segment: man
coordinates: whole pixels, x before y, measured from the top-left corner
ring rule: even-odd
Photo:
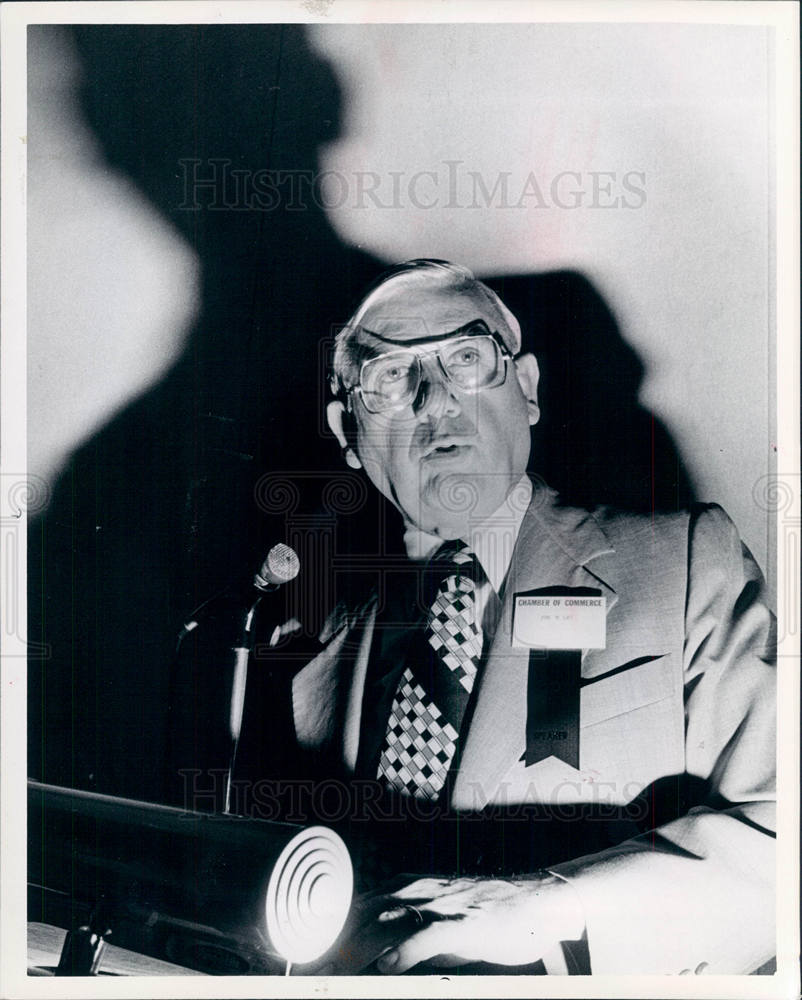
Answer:
[[[418,627],[381,632],[397,595],[394,588],[332,618],[320,653],[293,678],[294,729],[301,748],[346,774],[369,777],[400,800],[444,803],[456,814],[523,803],[559,807],[625,806],[679,776],[695,795],[669,809],[657,829],[599,844],[569,837],[570,820],[548,829],[571,845],[571,854],[544,870],[508,871],[496,876],[451,877],[449,870],[415,881],[380,899],[362,933],[375,936],[379,971],[397,975],[422,963],[528,967],[542,959],[547,970],[558,971],[573,942],[585,941],[592,973],[747,973],[774,955],[773,833],[774,720],[771,617],[759,571],[720,507],[652,517],[564,508],[549,488],[526,478],[531,426],[538,422],[537,362],[521,352],[519,323],[495,294],[461,267],[439,261],[411,261],[388,272],[368,294],[337,339],[328,420],[350,468],[361,469],[402,514],[410,564],[422,567],[415,585]]]

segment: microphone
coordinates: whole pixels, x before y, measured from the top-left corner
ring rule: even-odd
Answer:
[[[283,543],[277,543],[269,551],[259,570],[253,577],[252,584],[259,595],[244,615],[243,626],[243,634],[246,638],[250,632],[254,613],[263,596],[278,591],[281,586],[292,581],[300,572],[300,561],[295,551],[289,546]],[[204,612],[208,612],[219,599],[231,594],[230,588],[224,588],[215,593],[194,610],[190,619],[183,624],[178,636],[176,646],[177,652],[185,637],[199,626],[204,616]],[[269,645],[275,645],[275,631]]]
[[[259,571],[253,577],[253,587],[263,595],[275,592],[284,584],[289,583],[297,577],[300,569],[300,561],[295,551],[287,544],[279,543],[271,548]],[[293,618],[282,625],[276,624],[268,643],[272,648],[286,634],[301,627],[297,619]],[[260,600],[259,598],[251,611],[254,611]],[[251,619],[247,624],[250,632]]]
[[[190,662],[194,674],[197,662],[208,662],[211,668],[222,669],[230,680],[227,721],[225,721],[225,703],[212,707],[221,724],[219,751],[227,742],[229,749],[229,763],[226,771],[224,813],[230,814],[233,773],[242,726],[249,664],[256,629],[262,635],[269,635],[269,646],[275,646],[284,636],[302,628],[296,619],[285,620],[281,589],[297,577],[300,570],[300,561],[296,552],[285,543],[276,543],[270,550],[247,588],[225,587],[215,593],[196,608],[181,629],[177,639],[174,663],[176,692],[181,690],[180,663]],[[188,635],[200,627],[201,645],[196,645],[188,656],[183,656],[182,647]],[[177,705],[186,700],[177,692],[172,699]],[[197,704],[197,692],[194,688],[193,704]],[[203,649],[202,658],[198,660],[198,648]],[[218,739],[210,736],[210,746]]]
[[[253,583],[255,588],[263,592],[268,592],[276,589],[283,584],[290,582],[298,575],[300,568],[300,561],[295,551],[289,546],[279,542],[271,548],[259,571],[255,574]]]
[[[232,742],[231,758],[227,774],[224,813],[230,813],[232,779],[243,719],[248,666],[251,651],[253,619],[257,609],[265,595],[278,591],[281,586],[295,579],[300,571],[300,562],[297,554],[290,546],[279,542],[271,548],[258,572],[254,575],[253,585],[258,595],[245,616],[240,644],[232,649],[235,655],[230,702],[229,731]],[[275,645],[281,635],[281,625],[277,624],[271,636],[270,645]]]
[[[300,571],[300,562],[296,552],[287,544],[279,543],[271,548],[260,569],[254,576],[253,585],[258,595],[245,616],[240,644],[234,647],[235,662],[232,686],[230,720],[229,727],[232,740],[238,741],[241,730],[248,662],[251,650],[252,628],[255,613],[264,596],[279,590],[281,586],[295,579]],[[281,625],[277,623],[270,640],[270,646],[275,645],[281,634]]]

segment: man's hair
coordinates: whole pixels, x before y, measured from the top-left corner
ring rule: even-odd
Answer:
[[[470,270],[462,265],[436,259],[416,258],[394,265],[381,273],[371,286],[345,325],[336,336],[332,361],[330,383],[333,394],[339,396],[356,381],[361,363],[367,355],[368,348],[358,338],[362,319],[389,283],[411,286],[421,280],[430,286],[452,290],[456,294],[477,292],[499,319],[500,334],[514,355],[520,350],[521,333],[518,321],[493,290],[477,279]]]

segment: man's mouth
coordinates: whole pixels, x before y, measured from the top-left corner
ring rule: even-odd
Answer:
[[[422,460],[433,460],[457,457],[465,452],[469,445],[452,441],[434,444],[426,448],[422,455]]]

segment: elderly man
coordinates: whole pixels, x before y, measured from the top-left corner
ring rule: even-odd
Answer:
[[[538,419],[536,359],[520,352],[520,325],[498,297],[462,266],[418,259],[391,269],[370,291],[337,339],[328,420],[350,468],[360,468],[401,513],[411,565],[421,568],[403,601],[395,585],[330,620],[322,650],[293,679],[294,727],[300,746],[338,772],[371,780],[399,801],[439,803],[458,816],[526,803],[554,808],[548,829],[572,848],[521,869],[520,850],[506,872],[501,841],[488,876],[434,870],[380,899],[362,929],[363,941],[374,937],[379,971],[396,974],[423,963],[561,968],[574,943],[584,943],[592,973],[747,973],[774,954],[773,817],[774,731],[772,625],[761,574],[723,511],[712,505],[677,514],[641,517],[602,508],[591,512],[563,507],[550,489],[527,478],[531,427]],[[662,783],[695,790],[692,800],[676,799],[652,828],[633,836],[625,824],[604,844],[567,835],[572,821],[565,807],[625,807]],[[405,827],[409,839],[430,835]]]

